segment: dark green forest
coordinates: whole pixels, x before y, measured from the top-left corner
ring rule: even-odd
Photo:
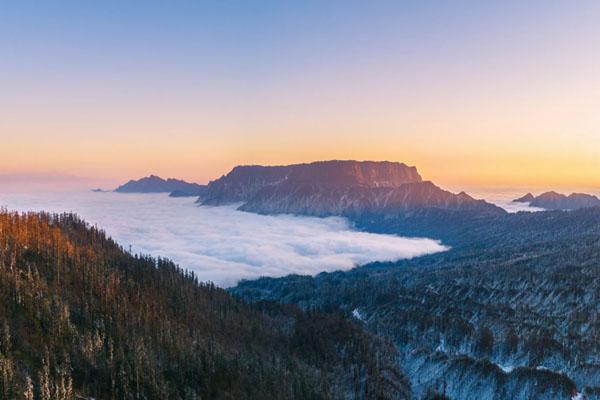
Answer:
[[[230,291],[248,302],[269,300],[298,305],[304,309],[344,310],[348,316],[358,313],[361,322],[373,332],[392,339],[398,350],[400,364],[410,380],[413,396],[423,399],[429,391],[442,389],[451,399],[572,399],[579,392],[585,394],[587,399],[600,399],[600,208],[592,208],[569,212],[557,211],[512,214],[483,222],[475,220],[466,221],[463,225],[438,226],[455,235],[455,246],[449,251],[397,262],[374,263],[343,272],[322,273],[314,277],[294,275],[281,278],[263,278],[253,281],[243,281]],[[390,220],[387,226],[378,225],[394,233],[412,227]]]
[[[109,399],[401,399],[410,397],[409,384],[397,366],[396,351],[391,344],[365,331],[360,325],[335,312],[301,311],[295,306],[261,302],[254,305],[246,305],[210,283],[202,283],[193,275],[168,260],[129,254],[101,231],[71,214],[21,214],[0,210],[0,398],[30,400]]]

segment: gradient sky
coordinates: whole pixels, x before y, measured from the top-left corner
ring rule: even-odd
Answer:
[[[325,159],[382,159],[402,161],[418,167],[423,176],[443,185],[463,186],[523,185],[557,187],[600,187],[600,2],[596,1],[225,1],[37,1],[17,0],[0,2],[0,174],[63,174],[121,180],[153,173],[203,182],[225,173],[235,164],[279,164]]]

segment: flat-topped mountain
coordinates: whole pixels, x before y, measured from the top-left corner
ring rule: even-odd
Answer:
[[[407,183],[422,182],[422,178],[418,173],[416,168],[398,162],[350,161],[323,161],[306,164],[291,165],[287,181],[294,183],[308,183],[332,187],[362,186],[371,188],[378,187],[398,187]]]
[[[319,216],[339,215],[353,217],[360,217],[366,214],[391,215],[405,214],[415,210],[432,209],[459,211],[473,211],[480,213],[503,214],[503,210],[482,200],[477,200],[464,193],[456,194],[443,190],[429,181],[424,181],[415,168],[395,162],[350,161],[324,161],[315,163],[273,167],[257,166],[242,166],[234,168],[229,174],[209,183],[207,195],[202,202],[203,206],[242,202],[241,210],[266,214],[286,213]]]
[[[549,191],[538,196],[534,196],[530,193],[518,199],[513,200],[516,202],[524,202],[528,203],[532,206],[552,210],[572,210],[600,206],[600,199],[597,197],[592,195],[581,193],[573,193],[567,196],[553,191]]]
[[[287,185],[312,184],[331,188],[335,187],[339,188],[352,186],[367,187],[397,187],[406,183],[421,182],[422,180],[415,167],[410,167],[402,163],[391,162],[353,161],[340,161],[336,160],[283,166],[236,166],[232,171],[218,179],[209,183],[208,193],[202,204],[211,205],[218,205],[236,202],[249,201],[263,189],[281,184],[285,182]]]
[[[115,189],[115,192],[124,193],[171,193],[172,197],[195,196],[202,196],[206,190],[206,185],[202,185],[194,183],[190,183],[183,180],[170,178],[166,180],[155,175],[150,175],[150,176],[142,178],[138,180],[131,180]]]

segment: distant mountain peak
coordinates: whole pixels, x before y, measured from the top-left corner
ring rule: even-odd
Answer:
[[[527,194],[521,197],[514,200],[512,201],[517,202],[528,203],[534,200],[534,196],[530,193],[527,193]]]
[[[173,197],[192,196],[199,196],[203,195],[206,189],[206,186],[187,182],[186,181],[173,178],[164,179],[156,175],[152,174],[150,176],[144,177],[137,180],[131,180],[115,189],[115,192],[124,193],[171,193]]]
[[[456,195],[461,198],[471,200],[475,200],[474,198],[465,192],[463,191],[461,191],[461,192]]]
[[[552,210],[572,210],[593,207],[600,207],[600,199],[593,195],[582,193],[572,193],[568,196],[554,191],[549,191],[536,196],[534,196],[530,193],[520,198],[513,200],[516,202],[524,202],[528,203],[532,206]]]

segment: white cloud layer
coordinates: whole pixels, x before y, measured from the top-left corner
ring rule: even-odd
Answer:
[[[236,211],[234,206],[216,207],[198,207],[192,198],[171,198],[163,194],[128,194],[83,192],[71,193],[7,193],[0,188],[0,204],[14,210],[73,211],[91,223],[101,227],[118,242],[127,248],[131,244],[132,251],[170,258],[185,268],[192,270],[204,281],[210,280],[222,286],[233,285],[242,278],[252,279],[262,276],[283,276],[291,273],[314,274],[324,271],[349,269],[359,264],[408,258],[446,250],[438,241],[422,238],[407,238],[353,231],[344,218],[317,218],[286,215],[266,216]]]

